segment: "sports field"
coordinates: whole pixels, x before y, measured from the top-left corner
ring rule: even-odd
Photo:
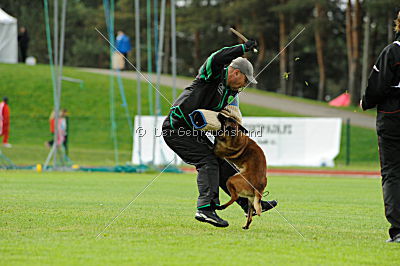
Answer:
[[[102,265],[106,264],[155,265],[187,264],[194,265],[234,265],[335,264],[374,264],[385,265],[396,264],[400,258],[399,245],[385,243],[388,225],[384,217],[380,179],[270,176],[267,188],[270,192],[268,199],[276,199],[280,202],[277,208],[256,218],[248,231],[240,229],[246,220],[243,213],[237,205],[218,213],[230,222],[230,226],[223,229],[200,223],[194,219],[197,192],[195,174],[161,174],[150,187],[135,200],[97,240],[96,235],[158,174],[64,173],[36,173],[29,171],[1,171],[0,176],[0,265],[23,264],[65,264]],[[228,199],[225,195],[221,195],[222,203]],[[304,237],[300,236],[290,224],[294,226]],[[281,218],[280,213],[288,220]]]

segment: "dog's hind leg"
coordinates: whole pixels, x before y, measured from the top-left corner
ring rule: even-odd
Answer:
[[[260,216],[262,212],[261,201],[261,197],[262,199],[261,192],[260,194],[257,190],[255,195],[253,203],[254,207],[255,210],[257,215]]]
[[[249,199],[248,201],[249,209],[248,207],[247,219],[246,223],[242,228],[246,230],[250,228],[249,227],[252,221],[253,212],[254,210],[253,203],[252,203],[253,201]]]
[[[235,176],[232,176],[232,177],[228,179],[227,184],[227,188],[231,196],[231,199],[226,203],[219,207],[217,207],[217,209],[222,210],[226,208],[235,202],[239,197],[239,196],[238,192],[237,192],[233,181]]]

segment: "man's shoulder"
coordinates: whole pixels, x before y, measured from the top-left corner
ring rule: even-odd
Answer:
[[[400,62],[400,41],[396,41],[391,44],[387,46],[387,55],[390,59],[391,57],[392,62],[394,65],[398,65]]]
[[[379,55],[378,60],[386,60],[386,58],[399,59],[400,59],[400,42],[399,44],[396,42],[394,42],[388,45],[384,48],[383,49]]]
[[[197,82],[207,84],[218,84],[223,80],[225,76],[224,69],[222,69],[222,70],[215,73],[211,73],[206,79],[206,75],[203,73],[199,73],[196,77],[196,78],[193,82],[193,83]]]
[[[400,41],[394,41],[394,42],[386,46],[383,51],[386,51],[386,53],[391,53],[400,54]]]
[[[222,81],[221,77],[217,77],[217,78],[214,77],[206,80],[202,78],[195,78],[192,82],[188,87],[200,87],[207,86],[205,87],[214,86],[218,86]]]

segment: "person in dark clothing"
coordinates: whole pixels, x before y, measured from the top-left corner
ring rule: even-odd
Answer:
[[[363,96],[360,104],[363,110],[377,107],[376,131],[377,129],[379,151],[381,167],[382,185],[385,210],[385,214],[387,219],[391,225],[389,232],[390,239],[386,242],[395,242],[400,243],[400,11],[398,17],[395,21],[396,25],[395,31],[396,31],[395,41],[384,48],[377,60],[370,74],[367,87]]]
[[[226,185],[228,178],[237,173],[237,169],[226,161],[216,157],[213,151],[213,144],[202,131],[195,131],[190,122],[189,114],[197,109],[205,109],[218,112],[223,111],[228,104],[233,104],[240,89],[249,83],[257,83],[253,76],[253,67],[247,59],[241,57],[244,53],[253,50],[257,44],[254,40],[250,40],[243,44],[230,47],[225,47],[211,54],[200,68],[197,76],[190,86],[185,89],[172,106],[169,114],[163,123],[163,134],[166,144],[187,163],[195,166],[198,173],[197,180],[199,194],[195,218],[202,222],[206,222],[218,227],[228,227],[228,222],[222,219],[214,211],[219,204],[219,186],[229,195]],[[277,201],[262,201],[263,212],[271,209],[277,205]],[[246,213],[248,208],[248,199],[240,198],[236,201]]]
[[[21,27],[18,36],[18,42],[19,46],[20,54],[19,58],[20,62],[24,63],[26,59],[29,45],[29,36],[27,31],[25,27]]]

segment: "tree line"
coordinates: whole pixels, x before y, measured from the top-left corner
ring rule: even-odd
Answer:
[[[215,50],[242,42],[228,30],[231,26],[246,36],[258,40],[259,53],[247,55],[254,65],[256,74],[262,71],[258,78],[258,89],[278,92],[283,94],[316,99],[321,101],[328,100],[348,91],[352,97],[352,103],[357,104],[371,68],[381,49],[394,39],[393,22],[400,8],[398,0],[233,0],[177,0],[176,18],[177,28],[177,70],[179,75],[195,76],[201,64]],[[68,4],[66,28],[65,64],[70,66],[109,67],[108,43],[95,31],[95,27],[106,34],[103,2],[95,0],[70,0]],[[4,0],[0,5],[5,11],[19,20],[19,25],[27,28],[31,38],[29,53],[37,58],[40,63],[48,63],[43,10],[43,1],[19,0]],[[147,63],[155,65],[154,53],[149,63],[146,53],[149,35],[154,52],[154,26],[159,14],[161,0],[140,0],[141,47],[142,55],[141,61],[142,69],[147,69]],[[131,39],[134,47],[134,0],[115,0],[115,30],[123,30]],[[164,54],[162,68],[164,73],[170,73],[171,42],[170,31],[170,9],[171,1],[167,0]],[[130,61],[135,64],[136,60],[134,50],[129,55]],[[267,68],[266,65],[279,53],[277,57]],[[49,0],[51,12],[53,1]],[[153,9],[158,4],[158,10]],[[297,39],[291,42],[297,34]],[[290,42],[289,47],[283,49]]]

